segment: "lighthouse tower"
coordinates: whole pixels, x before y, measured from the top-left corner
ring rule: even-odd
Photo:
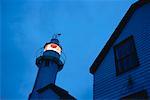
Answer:
[[[32,92],[29,96],[29,100],[36,99],[40,100],[41,99],[52,100],[57,99],[76,99],[70,95],[67,91],[55,85],[55,82],[57,74],[60,70],[62,70],[64,64],[62,60],[60,60],[61,55],[62,51],[62,48],[60,44],[59,43],[58,36],[61,34],[55,34],[52,38],[50,42],[46,43],[44,46],[43,54],[37,58],[36,59],[36,64],[38,68],[37,78],[36,78],[34,86]]]

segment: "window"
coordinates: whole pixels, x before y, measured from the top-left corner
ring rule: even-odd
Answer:
[[[134,68],[139,64],[137,55],[134,41],[133,36],[131,36],[121,42],[115,46],[114,47],[115,58],[116,68],[117,75],[121,74],[130,70]]]

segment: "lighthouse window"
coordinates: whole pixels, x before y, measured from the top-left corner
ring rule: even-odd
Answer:
[[[44,49],[44,51],[51,50],[56,52],[60,54],[61,54],[62,49],[61,48],[59,45],[52,43],[48,44],[47,44]]]
[[[115,58],[116,68],[117,75],[121,74],[130,70],[136,67],[137,67],[138,63],[139,64],[137,55],[135,45],[133,36],[131,36],[129,37],[118,44],[114,47]]]

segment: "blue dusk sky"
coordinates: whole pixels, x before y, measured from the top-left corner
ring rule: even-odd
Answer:
[[[63,70],[58,73],[56,81],[56,85],[57,85],[68,91],[72,95],[79,100],[91,100],[93,95],[93,75],[89,73],[89,69],[92,64],[107,41],[113,32],[128,9],[136,0],[1,0],[1,4],[0,8],[1,13],[0,20],[1,31],[0,38],[1,36],[0,47],[1,45],[0,54],[0,72],[1,70],[0,79],[0,90],[1,98],[6,99],[27,99],[29,94],[32,90],[36,77],[38,69],[35,64],[35,60],[38,55],[38,50],[43,47],[45,43],[49,41],[54,33],[61,33],[60,41],[66,56],[67,56],[65,64]]]

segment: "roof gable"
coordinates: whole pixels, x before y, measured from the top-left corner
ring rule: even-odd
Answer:
[[[150,3],[150,0],[140,0],[135,3],[131,5],[131,6],[125,15],[122,19],[121,21],[111,36],[102,50],[95,60],[93,64],[91,65],[90,69],[90,73],[94,74],[98,68],[99,66],[102,62],[105,57],[114,43],[120,35],[122,31],[130,19],[133,14],[136,10],[137,9],[145,4]]]
[[[68,93],[69,92],[59,87],[54,84],[48,84],[48,85],[36,91],[39,93],[42,93],[48,89],[50,89],[60,97],[60,99],[66,99],[73,100],[77,100],[75,98]]]

